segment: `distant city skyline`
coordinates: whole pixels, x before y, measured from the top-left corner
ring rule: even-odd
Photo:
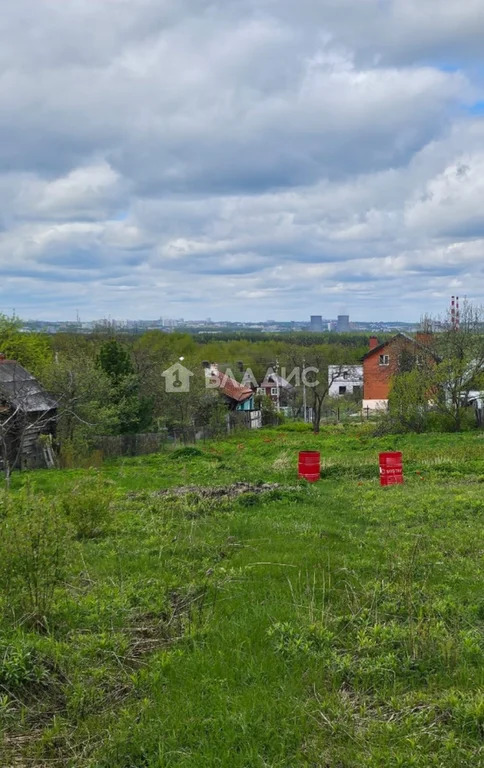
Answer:
[[[310,325],[312,316],[321,317],[323,322],[337,322],[338,318],[349,317],[349,322],[366,323],[390,322],[403,323],[418,323],[424,315],[443,317],[450,308],[450,294],[445,294],[431,305],[412,307],[413,312],[408,308],[399,312],[397,306],[384,314],[385,319],[381,321],[375,315],[375,306],[372,312],[365,315],[356,313],[356,308],[342,310],[338,304],[332,314],[326,306],[326,314],[322,313],[308,315],[306,306],[298,313],[290,314],[285,308],[274,309],[263,318],[264,305],[249,312],[229,312],[225,314],[212,312],[211,317],[202,313],[198,315],[180,312],[180,314],[156,313],[148,313],[145,308],[135,307],[135,311],[121,314],[119,305],[117,314],[113,313],[102,314],[101,310],[92,313],[53,302],[50,307],[44,307],[37,312],[32,312],[32,308],[19,306],[0,306],[0,312],[8,316],[16,316],[25,321],[29,320],[45,322],[83,322],[99,322],[107,320],[122,322],[150,317],[151,321],[179,319],[183,322],[234,323],[240,322],[255,323],[268,323],[273,321],[278,323],[305,322]],[[482,303],[479,298],[470,297],[462,290],[461,299],[467,299],[478,304]],[[429,307],[433,305],[433,312]]]
[[[240,320],[236,321],[225,320],[170,318],[144,319],[125,319],[105,318],[87,321],[83,321],[79,318],[73,321],[66,320],[60,321],[32,319],[23,321],[23,330],[55,333],[61,330],[70,330],[86,332],[112,328],[121,331],[141,331],[155,329],[170,331],[178,329],[186,329],[203,331],[207,329],[213,329],[213,334],[225,330],[238,329],[272,331],[286,331],[290,330],[316,332],[326,332],[330,331],[336,333],[356,331],[387,330],[402,328],[412,329],[418,327],[419,322],[409,323],[401,321],[392,321],[378,320],[369,322],[357,321],[341,326],[341,318],[323,318],[321,324],[313,322],[315,319],[313,315],[309,320],[278,321],[274,319],[244,322]]]

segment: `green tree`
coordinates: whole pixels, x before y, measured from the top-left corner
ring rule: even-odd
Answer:
[[[143,431],[149,428],[152,421],[153,407],[152,398],[141,395],[139,381],[135,374],[130,374],[125,376],[117,381],[116,385],[112,387],[111,394],[111,399],[117,410],[120,434],[132,434]]]
[[[22,333],[22,321],[17,318],[10,318],[0,313],[0,352],[10,359],[15,360],[35,376],[39,375],[47,364],[52,360],[53,355],[50,341],[46,335],[35,333]]]
[[[112,339],[102,344],[99,354],[99,362],[102,369],[109,377],[115,387],[124,378],[133,374],[134,370],[131,360],[129,352],[124,345],[120,344],[117,340]]]
[[[389,396],[389,411],[387,420],[392,427],[392,431],[406,431],[423,432],[427,425],[430,399],[432,395],[432,391],[435,386],[434,373],[430,368],[422,368],[414,367],[411,371],[406,370],[395,377]]]
[[[44,385],[54,396],[58,403],[58,414],[57,433],[61,448],[64,453],[72,453],[74,458],[89,452],[89,440],[95,435],[116,433],[119,428],[119,419],[118,410],[111,400],[112,386],[109,378],[93,358],[86,354],[80,356],[73,347],[69,353],[57,354],[55,361],[43,370],[42,379]]]
[[[115,339],[111,339],[102,345],[99,354],[99,365],[110,380],[111,384],[110,401],[116,407],[119,429],[119,433],[126,434],[140,432],[148,428],[152,421],[153,403],[151,397],[140,394],[140,385],[139,378],[134,369],[129,350]]]
[[[146,403],[150,403],[152,418],[153,423],[166,422],[167,412],[171,407],[170,402],[166,397],[164,380],[162,374],[165,369],[169,367],[182,356],[186,359],[185,364],[191,369],[195,364],[195,354],[196,346],[190,335],[177,333],[169,334],[158,331],[149,331],[134,341],[132,352],[132,356],[139,387],[139,395]],[[181,402],[186,403],[186,397]]]
[[[483,384],[484,374],[484,310],[466,301],[461,308],[460,321],[457,325],[449,314],[441,325],[441,331],[436,334],[435,347],[440,359],[434,373],[435,385],[439,392],[436,404],[439,411],[449,417],[456,432],[461,430],[468,404],[470,390],[480,390]]]
[[[484,384],[484,345],[483,310],[464,301],[458,324],[449,314],[442,320],[423,319],[424,326],[429,332],[425,346],[416,345],[414,350],[403,348],[399,358],[398,370],[394,378],[389,400],[389,418],[383,422],[394,429],[422,431],[427,424],[429,411],[433,409],[441,415],[443,424],[457,432],[463,428],[468,407],[469,393],[473,390],[482,391]]]
[[[290,358],[290,366],[299,368],[301,372],[301,382],[298,388],[298,399],[300,403],[304,384],[306,385],[306,391],[307,405],[311,407],[313,416],[312,421],[314,434],[319,433],[323,407],[328,398],[331,384],[341,373],[343,365],[353,361],[344,347],[324,345],[318,346],[314,345],[304,349],[295,346],[291,349]],[[328,375],[329,365],[337,366],[330,378]]]

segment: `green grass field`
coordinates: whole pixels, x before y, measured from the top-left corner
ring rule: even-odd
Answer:
[[[484,595],[483,591],[484,433],[371,438],[367,427],[328,427],[317,437],[301,425],[244,434],[191,449],[108,463],[98,470],[47,471],[15,476],[10,500],[5,499],[1,526],[4,562],[0,632],[0,766],[88,766],[94,768],[317,768],[476,767],[484,761]],[[55,510],[57,524],[40,533],[66,557],[62,577],[46,598],[42,617],[34,612],[24,570],[32,551],[32,530],[15,522],[25,482],[35,485],[25,503]],[[226,498],[186,494],[159,495],[157,491],[182,486],[225,486],[241,481],[278,483],[278,488]],[[405,485],[381,490],[378,478],[378,451],[403,450]],[[322,480],[312,486],[297,479],[297,452],[320,449],[323,461]],[[17,536],[24,543],[15,556]]]

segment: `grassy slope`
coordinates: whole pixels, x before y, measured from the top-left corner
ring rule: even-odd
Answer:
[[[1,764],[52,764],[106,768],[230,766],[234,768],[445,766],[478,766],[484,726],[483,668],[482,528],[484,505],[484,440],[480,434],[407,436],[374,440],[362,430],[329,428],[318,437],[302,431],[279,428],[203,445],[201,457],[152,456],[109,464],[99,471],[114,482],[117,493],[115,518],[109,535],[82,542],[66,589],[59,592],[46,638],[17,628],[12,642],[23,642],[49,674],[8,687],[0,710],[6,734]],[[156,489],[188,484],[221,485],[239,480],[280,482],[286,490],[224,503],[164,500],[150,495]],[[403,449],[407,481],[403,487],[382,490],[378,485],[377,452],[389,449]],[[297,450],[319,448],[325,461],[324,480],[311,486],[296,481]],[[35,484],[49,495],[68,492],[85,472],[36,472]],[[3,634],[12,633],[5,620]]]

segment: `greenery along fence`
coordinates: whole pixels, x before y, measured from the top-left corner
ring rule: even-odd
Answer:
[[[101,436],[94,438],[92,448],[97,451],[101,451],[104,458],[112,458],[122,456],[133,456],[154,453],[163,448],[168,443],[168,437],[165,431],[156,433],[144,433],[119,435]]]
[[[321,412],[321,422],[332,422],[351,423],[378,419],[382,412],[376,411],[367,407],[362,408],[360,403],[354,403],[348,408],[348,403],[342,402],[342,405],[336,405],[330,408],[323,408]]]

